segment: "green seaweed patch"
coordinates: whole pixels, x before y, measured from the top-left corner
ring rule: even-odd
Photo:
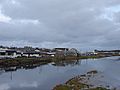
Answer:
[[[65,85],[58,85],[52,90],[72,90],[69,86]]]
[[[80,80],[76,79],[72,79],[70,80],[66,83],[66,84],[72,88],[74,90],[85,88],[86,88],[90,87],[86,84],[84,84],[78,81]]]

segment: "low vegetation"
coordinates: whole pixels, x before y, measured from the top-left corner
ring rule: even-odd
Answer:
[[[97,74],[99,72],[95,70],[93,70],[86,73],[86,74],[77,76],[69,80],[64,84],[61,85],[61,84],[54,87],[53,90],[111,90],[103,87],[94,87],[94,85],[90,85],[84,82],[89,79],[86,78],[88,78],[87,74],[88,76],[88,73],[90,75],[91,74],[92,77],[93,74]],[[89,75],[89,78],[90,78],[90,77]]]
[[[16,67],[14,66],[19,67],[23,66],[23,67],[27,66],[31,66],[35,64],[39,65],[43,64],[47,64],[47,63],[60,61],[64,60],[68,61],[69,60],[78,60],[82,59],[97,58],[101,58],[98,56],[78,56],[80,57],[72,56],[64,56],[60,57],[22,57],[11,59],[1,59],[0,62],[0,68],[12,67]]]

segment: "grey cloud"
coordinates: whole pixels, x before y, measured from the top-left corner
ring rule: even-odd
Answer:
[[[8,23],[0,22],[0,39],[2,42],[9,41],[14,41],[18,42],[22,41],[32,44],[30,45],[35,45],[35,44],[42,47],[55,47],[59,46],[82,48],[93,48],[91,49],[98,48],[113,48],[119,47],[120,43],[118,43],[119,34],[118,34],[120,31],[118,30],[120,25],[115,21],[119,18],[119,14],[115,14],[114,16],[114,20],[112,21],[106,18],[100,16],[105,13],[104,11],[106,8],[115,6],[120,4],[119,0],[91,0],[93,1],[87,0],[44,0],[46,1],[40,0],[35,0],[37,1],[29,0],[5,0],[1,2],[2,10],[2,14],[3,14],[11,18],[11,19]],[[32,21],[38,21],[35,25]],[[113,45],[116,41],[117,45]],[[22,22],[25,21],[26,23]],[[10,2],[13,1],[15,2]]]

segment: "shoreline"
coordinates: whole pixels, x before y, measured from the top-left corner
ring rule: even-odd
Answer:
[[[22,66],[31,65],[36,64],[40,64],[38,65],[43,64],[47,63],[45,64],[52,62],[62,61],[65,60],[66,61],[71,60],[75,60],[88,59],[92,59],[103,58],[105,57],[95,56],[83,56],[79,57],[71,56],[68,56],[64,57],[44,57],[40,58],[34,57],[23,57],[15,58],[11,59],[13,58],[9,59],[1,59],[0,62],[0,68],[12,67],[19,66],[17,67]]]
[[[63,84],[56,85],[52,90],[116,90],[116,88],[114,87],[110,87],[112,86],[107,85],[104,83],[102,83],[100,82],[98,77],[100,73],[96,70],[92,70],[82,75],[79,75],[70,79]],[[103,78],[103,76],[100,77]],[[99,85],[98,83],[99,81]]]

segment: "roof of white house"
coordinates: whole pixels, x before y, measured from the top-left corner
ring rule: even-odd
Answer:
[[[10,49],[4,48],[0,48],[0,51],[5,51]]]

